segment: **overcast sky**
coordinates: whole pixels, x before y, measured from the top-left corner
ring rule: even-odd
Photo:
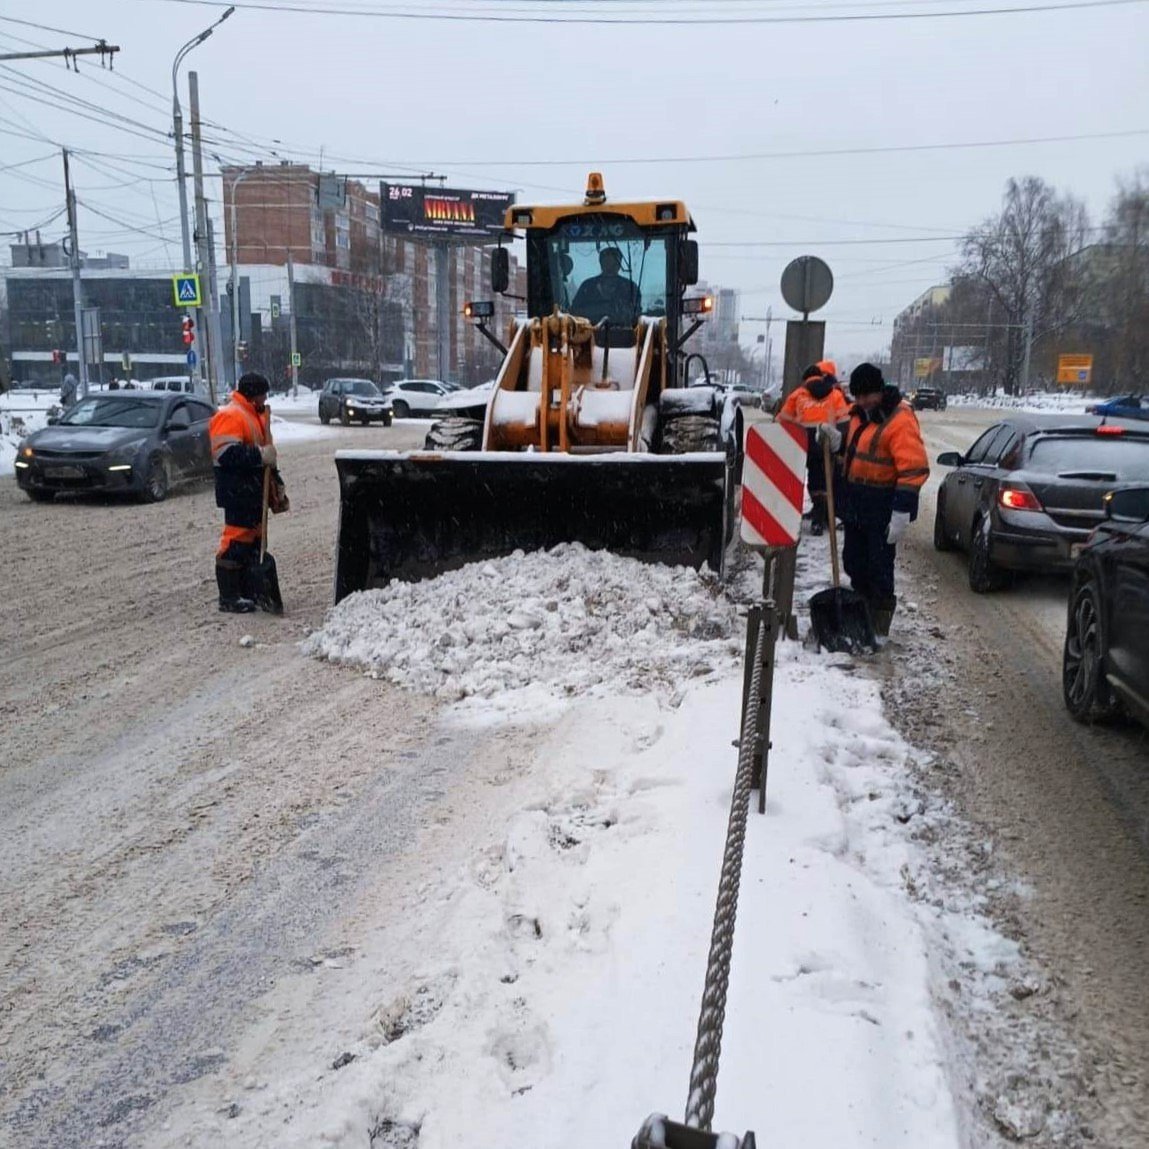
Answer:
[[[522,201],[579,198],[588,169],[603,170],[609,197],[684,198],[698,223],[705,279],[741,289],[743,315],[787,314],[777,287],[781,269],[796,254],[820,254],[835,270],[837,289],[826,311],[829,351],[852,359],[888,344],[892,316],[953,264],[952,239],[998,207],[1004,183],[1012,175],[1036,174],[1084,198],[1097,222],[1112,195],[1115,180],[1149,159],[1149,2],[1014,14],[866,22],[671,26],[462,22],[338,15],[321,9],[568,16],[592,11],[619,19],[677,15],[680,19],[915,12],[1021,5],[1036,0],[667,0],[605,0],[576,4],[561,0],[283,0],[310,12],[239,10],[186,60],[199,74],[204,118],[214,122],[211,149],[227,159],[290,156],[345,172],[433,170],[464,186],[516,188]],[[21,62],[0,70],[0,229],[10,231],[40,222],[64,203],[56,144],[100,154],[76,167],[82,247],[129,252],[138,265],[178,263],[179,233],[170,141],[170,68],[177,48],[221,15],[222,6],[162,0],[0,0],[0,53],[36,46],[80,47],[96,36],[120,46],[114,77],[85,61],[77,77],[57,62]],[[1002,147],[783,158],[775,154],[1135,132],[1143,135]],[[96,123],[53,106],[43,85],[89,102]],[[12,18],[52,26],[79,37],[12,22]],[[111,126],[109,111],[139,123]],[[58,238],[63,217],[44,230]]]

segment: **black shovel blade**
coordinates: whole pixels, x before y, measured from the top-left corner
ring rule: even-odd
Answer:
[[[876,650],[878,645],[867,603],[864,597],[849,588],[833,587],[815,594],[809,601],[811,632],[820,647],[831,652],[857,653]]]
[[[266,554],[249,568],[249,593],[259,606],[270,613],[283,614],[283,603],[280,590],[275,559],[270,553]]]

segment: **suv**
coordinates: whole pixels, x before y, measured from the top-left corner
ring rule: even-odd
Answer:
[[[947,402],[946,393],[939,388],[931,387],[923,387],[916,390],[910,397],[910,403],[914,410],[922,410],[929,409],[941,411],[946,410]]]
[[[395,418],[422,417],[433,415],[444,397],[456,393],[457,387],[437,380],[415,379],[406,379],[387,385],[384,391],[391,401]]]
[[[1149,727],[1149,484],[1111,490],[1105,497],[1105,516],[1075,565],[1069,605],[1062,674],[1064,703],[1074,719],[1083,722],[1106,720],[1124,708]]]
[[[390,399],[384,395],[371,380],[352,378],[337,378],[328,380],[324,385],[318,399],[318,417],[325,426],[335,417],[345,426],[357,421],[365,425],[373,421],[381,422],[385,427],[392,424],[392,408]]]

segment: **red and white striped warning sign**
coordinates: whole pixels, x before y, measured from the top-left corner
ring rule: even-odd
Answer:
[[[796,545],[800,532],[805,486],[807,450],[807,429],[785,421],[767,424],[753,424],[747,427],[742,485],[742,502],[741,539],[748,545],[754,547],[779,547]]]

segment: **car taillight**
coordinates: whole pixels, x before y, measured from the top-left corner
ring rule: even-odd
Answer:
[[[1119,436],[1125,434],[1125,428],[1117,426],[1107,425],[1102,424],[1096,428],[1096,434],[1100,435]]]
[[[1016,487],[1002,487],[998,494],[998,503],[1003,508],[1013,510],[1039,511],[1043,508],[1036,496],[1028,489]]]

